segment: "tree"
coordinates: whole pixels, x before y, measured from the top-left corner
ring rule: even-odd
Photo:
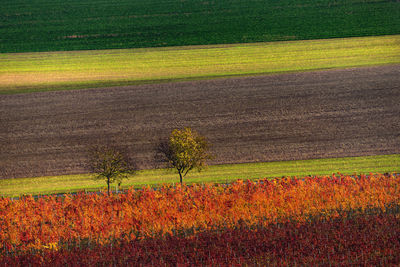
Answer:
[[[120,186],[124,178],[128,178],[128,176],[134,174],[136,171],[136,166],[132,159],[128,155],[127,153],[113,146],[107,145],[102,146],[97,146],[93,147],[90,151],[89,162],[89,168],[91,172],[96,174],[95,179],[105,179],[108,189],[108,194],[110,194],[110,184],[116,182],[117,182],[119,187]]]
[[[166,163],[167,167],[176,169],[179,175],[181,184],[184,176],[193,169],[200,171],[207,166],[206,161],[213,158],[209,151],[210,145],[204,136],[199,135],[196,131],[192,131],[191,128],[184,128],[183,130],[174,129],[168,139],[160,142],[157,148],[156,160]]]

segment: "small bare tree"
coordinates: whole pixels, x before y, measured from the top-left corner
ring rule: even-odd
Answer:
[[[210,144],[208,142],[205,137],[201,136],[196,131],[192,131],[189,127],[182,130],[174,129],[168,139],[160,142],[157,147],[156,156],[156,161],[166,163],[167,167],[176,169],[179,175],[181,185],[184,176],[193,169],[200,171],[206,167],[206,161],[213,158],[209,151]]]
[[[88,166],[91,172],[95,174],[95,179],[105,179],[107,186],[108,190],[108,194],[110,194],[110,184],[116,182],[117,182],[119,187],[122,182],[122,180],[135,173],[137,168],[135,162],[129,157],[127,153],[113,146],[107,145],[102,146],[96,146],[90,149],[89,158],[89,162]]]

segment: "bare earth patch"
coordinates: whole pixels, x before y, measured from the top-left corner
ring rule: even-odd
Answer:
[[[141,168],[152,168],[154,148],[158,140],[167,136],[172,129],[190,126],[209,138],[216,156],[212,164],[356,156],[400,153],[400,65],[385,66],[249,77],[97,89],[69,91],[48,92],[0,96],[0,174],[2,178],[80,173],[84,172],[85,152],[90,145],[111,141],[127,147],[136,157]]]

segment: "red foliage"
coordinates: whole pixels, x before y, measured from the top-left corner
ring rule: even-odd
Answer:
[[[130,265],[141,266],[210,266],[273,265],[288,266],[299,265],[366,266],[392,266],[400,264],[400,221],[398,215],[386,214],[375,215],[358,215],[348,219],[316,220],[300,224],[296,222],[290,222],[251,229],[247,228],[225,229],[218,231],[210,231],[202,232],[190,237],[179,235],[168,236],[163,238],[149,238],[142,240],[116,242],[111,245],[87,247],[83,248],[63,249],[59,251],[45,251],[38,254],[25,254],[18,256],[3,257],[3,264],[13,266],[40,265],[49,266],[53,265],[60,266]]]
[[[384,214],[390,205],[400,206],[400,175],[377,175],[354,177],[346,176],[291,178],[242,182],[240,180],[230,185],[200,185],[177,187],[166,186],[156,189],[129,190],[124,194],[114,195],[80,194],[73,196],[67,194],[63,197],[49,196],[36,200],[30,196],[13,201],[7,198],[0,198],[0,252],[4,255],[13,255],[21,260],[28,259],[40,263],[40,255],[46,255],[46,259],[70,257],[82,250],[96,258],[102,256],[113,257],[107,251],[118,242],[123,244],[119,250],[128,251],[123,257],[129,260],[131,248],[126,244],[133,244],[142,250],[138,255],[144,255],[154,241],[155,248],[172,246],[172,240],[181,246],[191,248],[190,242],[201,239],[204,234],[211,242],[201,241],[213,251],[203,250],[206,254],[221,251],[221,255],[228,255],[241,261],[247,259],[234,249],[236,245],[228,245],[229,253],[217,246],[224,244],[230,244],[230,240],[249,245],[245,235],[239,241],[235,239],[242,232],[250,236],[255,233],[289,224],[276,232],[277,236],[270,238],[276,243],[282,242],[278,239],[283,237],[292,250],[298,243],[288,240],[288,232],[303,233],[296,225],[307,226],[310,220],[332,221],[336,218],[343,220],[356,214],[364,214],[372,210],[379,214]],[[167,262],[170,256],[178,255],[184,260],[188,251],[196,251],[193,255],[201,255],[201,246],[192,248],[185,251],[173,251],[166,256],[155,257]],[[351,242],[334,229],[330,237],[343,246],[354,243],[358,237]],[[311,239],[300,246],[313,250],[321,244],[327,244],[327,240],[318,237],[317,241]],[[376,256],[389,254],[398,250],[384,243],[383,247]],[[374,217],[372,225],[379,225],[381,219],[385,225],[385,218]],[[274,259],[291,260],[290,258],[274,257],[279,254],[274,250],[271,261],[277,263]],[[252,260],[266,261],[265,254],[259,254],[265,256],[251,256]],[[366,252],[371,249],[368,245],[361,245],[357,248]],[[384,242],[382,237],[378,235],[376,239],[378,243]],[[398,221],[399,217],[398,212],[394,219]],[[273,241],[261,238],[267,243]],[[204,258],[206,264],[213,264]],[[244,231],[251,228],[257,231]],[[342,243],[341,239],[351,243]],[[244,244],[241,250],[246,251]],[[218,243],[214,246],[212,240]],[[367,239],[363,244],[369,244]],[[10,260],[10,256],[3,259]]]

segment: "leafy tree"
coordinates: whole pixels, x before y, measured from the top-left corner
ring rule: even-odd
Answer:
[[[204,136],[199,135],[196,131],[193,131],[187,127],[182,130],[174,129],[168,139],[160,142],[157,148],[156,160],[166,163],[167,167],[176,169],[179,175],[181,184],[184,176],[193,169],[200,171],[206,167],[206,161],[213,158],[209,151],[210,145]]]
[[[96,174],[95,179],[105,179],[108,189],[108,194],[110,194],[110,184],[116,182],[117,182],[119,187],[121,184],[123,179],[136,172],[136,166],[132,159],[128,157],[127,153],[113,146],[106,145],[104,146],[96,146],[92,148],[90,152],[89,163],[89,168],[91,172]]]

